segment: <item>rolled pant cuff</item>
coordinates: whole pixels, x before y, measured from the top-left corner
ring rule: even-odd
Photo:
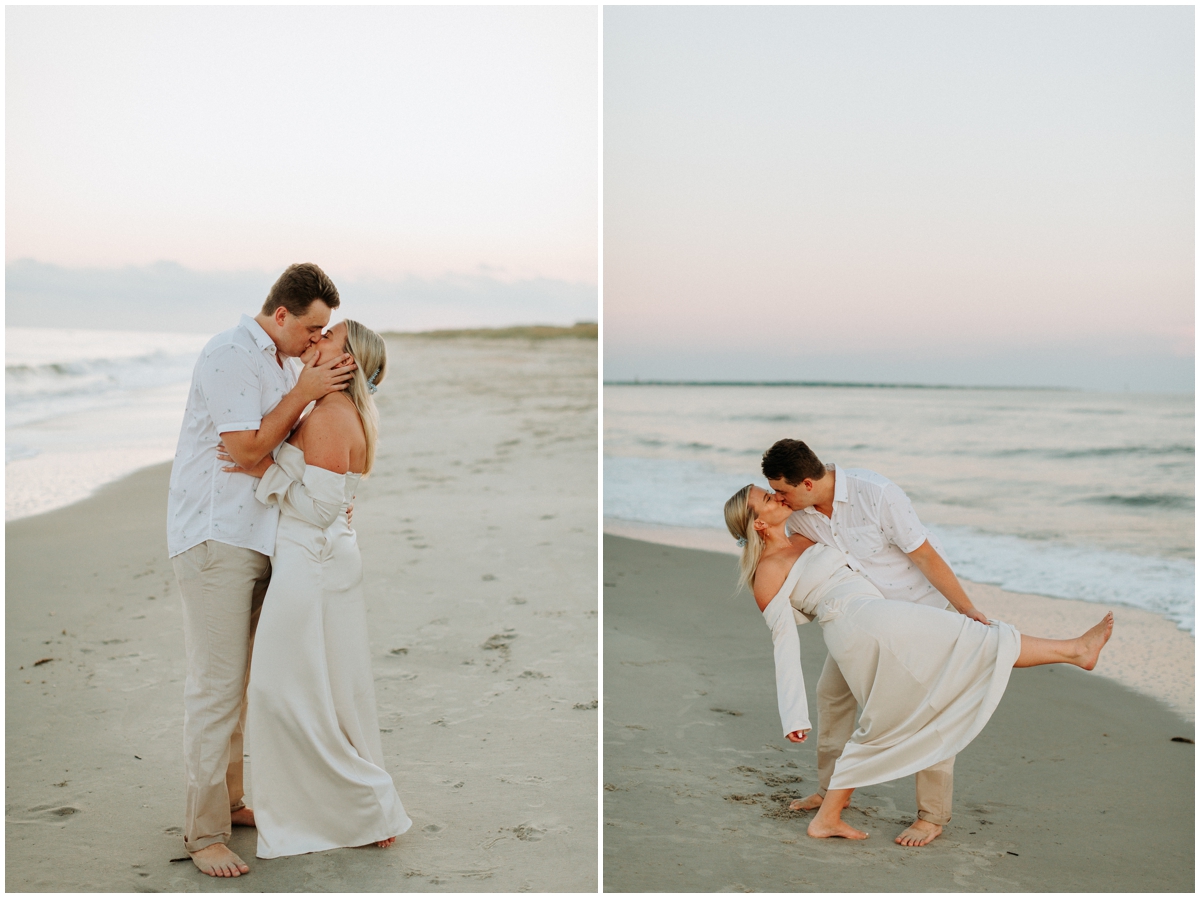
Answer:
[[[925,821],[938,826],[945,826],[951,821],[951,816],[936,816],[929,812],[922,810],[918,810],[918,818]]]
[[[193,854],[214,844],[228,844],[229,836],[225,835],[217,835],[200,838],[192,842],[185,840],[185,849],[189,854]]]

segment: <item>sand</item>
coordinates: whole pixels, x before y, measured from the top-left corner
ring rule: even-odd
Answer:
[[[390,849],[347,849],[268,861],[254,859],[254,831],[236,827],[231,845],[251,863],[252,874],[232,881],[207,878],[181,857],[183,640],[179,599],[164,540],[167,465],[144,469],[73,506],[7,524],[6,888],[17,891],[595,891],[597,884],[597,425],[596,342],[576,340],[432,340],[391,338],[391,374],[378,393],[383,435],[376,471],[360,488],[354,518],[362,553],[385,760],[415,826]]]
[[[979,608],[992,619],[1006,621],[1021,631],[1048,638],[1072,638],[1097,623],[1108,610],[1120,621],[1094,673],[1113,680],[1161,702],[1194,723],[1195,717],[1195,638],[1160,615],[1132,607],[1009,592],[992,585],[961,580],[965,590]],[[738,550],[726,533],[713,530],[657,526],[605,518],[604,533],[684,548],[703,549],[737,557]]]
[[[891,842],[915,813],[913,777],[858,790],[844,819],[872,835],[866,842],[809,839],[804,831],[809,815],[786,810],[787,800],[816,790],[816,741],[794,746],[782,738],[776,705],[770,635],[748,596],[734,596],[736,570],[730,555],[604,536],[604,887],[614,891],[1194,891],[1194,745],[1172,738],[1194,739],[1194,726],[1184,715],[1108,677],[1060,665],[1015,671],[1004,699],[989,724],[956,761],[955,816],[941,837],[925,849],[904,848]],[[810,705],[825,653],[819,625],[799,628]]]

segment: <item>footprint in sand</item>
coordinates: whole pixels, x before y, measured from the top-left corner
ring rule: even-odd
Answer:
[[[14,823],[34,823],[49,824],[59,826],[65,825],[68,819],[82,812],[78,808],[67,806],[52,806],[41,805],[29,808],[23,815],[11,815],[8,820]]]
[[[546,831],[545,829],[532,824],[521,824],[510,829],[520,841],[539,841],[544,838]]]

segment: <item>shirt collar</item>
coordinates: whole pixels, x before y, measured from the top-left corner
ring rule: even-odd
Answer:
[[[835,472],[835,483],[834,502],[848,502],[848,489],[845,477],[836,475],[836,465],[832,463],[828,465],[830,470]]]
[[[256,343],[264,352],[269,351],[274,356],[277,352],[277,348],[274,342],[258,322],[253,318],[246,315],[241,315],[240,326],[246,329],[250,334]]]

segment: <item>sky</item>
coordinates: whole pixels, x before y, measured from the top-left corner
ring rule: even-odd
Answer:
[[[607,7],[604,17],[604,379],[818,380],[1190,391],[1194,390],[1194,14],[1191,7]]]
[[[341,288],[344,304],[357,295],[399,327],[409,311],[426,326],[528,323],[531,314],[568,321],[596,317],[598,181],[598,21],[595,9],[576,7],[369,7],[10,7],[6,9],[6,264],[9,299],[28,300],[18,316],[54,317],[55,310],[87,306],[97,312],[70,326],[128,326],[118,297],[96,310],[96,295],[67,291],[69,283],[105,283],[116,293],[172,278],[193,295],[215,282],[267,285],[292,261],[317,261]],[[167,293],[157,309],[156,325],[196,317]]]

